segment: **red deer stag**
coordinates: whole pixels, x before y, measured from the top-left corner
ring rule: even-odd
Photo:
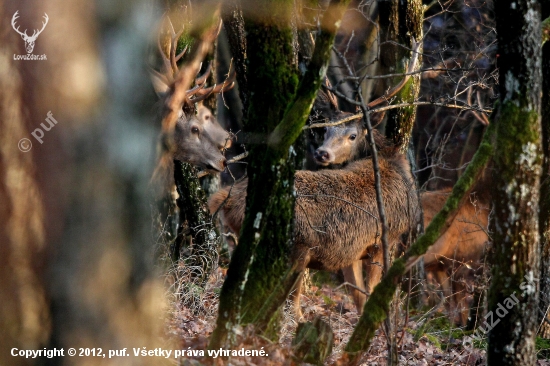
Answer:
[[[195,79],[195,86],[185,92],[186,96],[186,103],[181,111],[175,127],[174,135],[175,149],[173,159],[190,163],[207,170],[220,172],[226,168],[226,159],[222,152],[231,145],[230,134],[222,128],[213,116],[210,110],[202,105],[201,101],[215,93],[220,93],[231,89],[234,84],[233,80],[234,74],[222,83],[206,88],[206,83],[211,71],[210,65],[203,75]],[[170,98],[175,91],[174,79],[178,71],[177,63],[186,52],[185,48],[180,54],[176,54],[177,43],[183,31],[175,32],[171,22],[167,19],[170,36],[170,41],[167,46],[167,56],[162,45],[161,38],[158,39],[158,45],[162,60],[161,73],[151,69],[151,78],[155,90],[161,99]],[[171,180],[173,168],[171,158],[169,162],[162,162],[155,174],[158,178]],[[164,175],[164,178],[158,177],[158,175]]]

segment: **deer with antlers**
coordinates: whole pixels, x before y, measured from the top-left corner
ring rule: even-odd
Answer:
[[[25,47],[28,54],[32,53],[34,48],[36,39],[42,32],[45,28],[48,23],[49,19],[47,14],[45,13],[44,17],[45,21],[43,22],[42,29],[38,30],[36,28],[31,36],[27,36],[27,29],[23,32],[19,31],[19,26],[16,27],[16,20],[19,18],[18,11],[16,11],[12,18],[11,24],[14,30],[19,34],[20,34],[25,43]]]
[[[209,109],[202,104],[203,100],[213,94],[225,92],[234,86],[234,73],[221,84],[206,87],[206,82],[211,72],[210,64],[202,75],[194,79],[195,86],[188,90],[184,83],[178,82],[179,73],[189,72],[186,69],[179,70],[177,63],[187,53],[187,46],[177,55],[176,50],[178,40],[183,33],[183,29],[177,32],[167,17],[169,36],[167,47],[163,47],[161,36],[158,40],[158,46],[162,59],[161,71],[151,70],[151,77],[154,88],[158,96],[165,101],[165,109],[178,93],[183,94],[183,105],[177,112],[177,120],[173,129],[163,123],[163,142],[165,146],[173,145],[171,153],[163,156],[153,176],[153,180],[161,180],[163,186],[170,182],[173,175],[173,159],[189,163],[209,171],[220,172],[224,170],[227,164],[223,153],[231,144],[230,134],[218,123]],[[169,138],[173,138],[173,144],[167,143]]]

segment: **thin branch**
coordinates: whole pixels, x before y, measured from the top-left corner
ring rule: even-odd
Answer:
[[[336,291],[345,286],[348,286],[366,295],[366,296],[370,296],[370,293],[349,282],[345,282],[335,288],[334,291]]]
[[[369,114],[400,108],[412,106],[417,106],[428,105],[470,111],[482,112],[489,116],[492,112],[492,109],[485,109],[473,106],[464,106],[453,104],[449,104],[433,102],[429,102],[417,101],[418,102],[397,104],[371,109],[366,112]],[[364,113],[360,112],[356,114],[337,121],[317,123],[313,123],[303,127],[303,130],[326,127],[333,127],[353,120],[362,118]],[[345,98],[345,96],[336,90],[332,90],[340,97]],[[350,99],[347,99],[356,105],[360,106],[360,103]],[[479,120],[484,124],[486,122]]]
[[[305,126],[301,129],[305,130],[314,128],[329,127],[335,126],[338,125],[354,120],[359,119],[363,117],[363,113],[359,113],[336,121],[331,122],[315,123],[308,125]]]
[[[330,195],[319,194],[307,195],[302,195],[298,193],[297,192],[296,198],[303,197],[308,197],[312,198],[323,197],[331,198],[339,200],[349,204],[354,207],[364,212],[369,215],[376,220],[378,220],[378,218],[368,211],[352,202],[342,198],[336,196]]]

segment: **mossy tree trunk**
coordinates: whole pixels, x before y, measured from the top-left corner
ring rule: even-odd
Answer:
[[[323,18],[323,28],[317,38],[314,54],[307,71],[298,84],[298,72],[293,51],[293,36],[291,26],[293,0],[280,1],[243,2],[248,60],[247,69],[247,80],[251,98],[245,120],[245,129],[257,136],[264,136],[264,143],[251,146],[248,167],[249,180],[247,198],[246,213],[238,245],[233,255],[226,280],[222,288],[217,325],[209,346],[215,348],[230,344],[231,329],[239,324],[252,322],[266,326],[283,302],[299,274],[292,272],[289,259],[294,202],[293,189],[294,165],[292,161],[295,155],[292,145],[302,130],[325,72],[338,21],[341,17],[346,1],[333,0]]]
[[[189,286],[187,291],[202,292],[213,270],[217,267],[218,255],[218,242],[220,239],[210,215],[206,203],[206,196],[197,177],[197,170],[193,165],[174,160],[174,178],[178,194],[177,205],[179,208],[182,222],[185,222],[193,241],[192,250],[180,259],[185,262],[185,268],[189,270],[189,280],[185,284]],[[194,307],[201,301],[200,292],[195,295],[188,298],[192,303],[187,305]]]
[[[393,73],[398,74],[406,72],[413,57],[419,57],[417,69],[422,63],[420,56],[412,54],[409,50],[415,48],[416,42],[420,42],[422,38],[422,26],[423,16],[421,0],[398,1],[378,1],[381,43],[380,50],[381,73]],[[411,105],[406,107],[387,111],[386,136],[396,144],[401,146],[402,152],[408,150],[416,115],[416,106]],[[420,86],[420,74],[416,74],[410,78],[396,96],[394,102],[399,104],[406,103],[412,103],[417,99]],[[387,317],[386,322],[386,333],[388,337],[389,347],[388,365],[397,365],[397,350],[395,328],[391,317]],[[405,76],[385,79],[384,90],[388,90],[400,81],[399,78],[404,78]],[[397,309],[391,309],[392,314]]]
[[[539,222],[541,239],[541,261],[540,284],[539,324],[541,324],[539,335],[545,338],[550,338],[550,318],[547,313],[550,307],[550,42],[546,41],[543,45],[542,55],[543,85],[542,110],[542,143],[544,155],[543,171],[541,181],[540,210]],[[546,32],[548,38],[550,38],[550,2],[545,2],[542,8],[542,16],[545,21],[546,27],[543,27],[543,33]]]
[[[489,316],[493,314],[494,323],[483,324],[484,331],[489,327],[487,359],[487,365],[533,365],[536,361],[535,346],[538,312],[538,284],[534,279],[539,273],[539,235],[538,218],[541,166],[541,129],[540,122],[541,100],[541,30],[540,5],[536,2],[529,1],[505,0],[495,7],[498,46],[499,88],[500,102],[496,107],[493,120],[496,130],[492,195],[494,206],[494,214],[490,221],[494,249],[491,286],[488,295]],[[500,317],[497,308],[513,297],[519,298],[516,305],[510,308],[505,316]]]
[[[414,42],[422,42],[422,28],[423,16],[421,0],[393,1],[378,1],[381,37],[380,55],[383,73],[405,73],[412,56],[410,51],[414,46]],[[386,135],[406,151],[416,116],[416,106],[410,106],[404,108],[388,110],[387,114]],[[412,103],[417,99],[420,86],[420,73],[410,78],[406,84],[396,96],[394,102],[398,104],[403,103]],[[386,90],[399,82],[398,78],[389,78],[384,88]],[[419,69],[422,62],[420,56],[417,63]]]

